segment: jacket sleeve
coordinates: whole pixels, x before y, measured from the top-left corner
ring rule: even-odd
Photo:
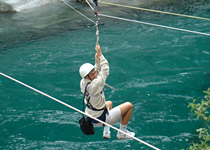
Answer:
[[[105,84],[105,82],[109,74],[109,66],[108,62],[104,56],[102,56],[104,55],[100,56],[99,60],[100,60],[99,64],[96,64],[97,67],[96,68],[97,72],[98,70],[98,75],[96,79],[94,79],[91,83],[89,87],[88,85],[88,90],[90,95],[96,95],[100,93],[103,89]]]

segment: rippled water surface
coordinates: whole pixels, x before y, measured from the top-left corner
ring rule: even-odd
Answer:
[[[102,50],[110,65],[110,74],[106,82],[115,88],[115,90],[105,88],[105,93],[107,100],[112,100],[115,106],[127,101],[133,102],[134,110],[128,129],[136,133],[136,137],[164,150],[173,149],[177,150],[189,147],[190,143],[197,140],[196,129],[202,127],[202,122],[197,121],[187,106],[193,99],[202,99],[204,90],[210,87],[210,37],[208,36],[178,31],[111,19],[100,17],[100,43]],[[93,24],[80,16],[63,4],[57,3],[51,3],[37,8],[10,14],[0,14],[0,71],[53,96],[77,108],[82,109],[82,95],[79,88],[80,77],[78,71],[80,65],[86,62],[94,63],[95,29]],[[117,149],[150,149],[134,140],[117,140],[116,131],[112,130],[111,140],[103,140],[102,135],[103,128],[96,128],[95,136],[86,136],[80,131],[78,121],[81,117],[80,114],[16,83],[0,75],[0,149]],[[103,6],[101,11],[108,14],[158,24],[191,30],[207,33],[210,33],[210,21],[200,20],[168,15],[158,14],[110,6]],[[161,10],[170,11],[210,18],[210,1],[194,1],[190,3],[174,1],[169,2],[161,1],[145,5],[132,1],[131,5],[143,6]],[[72,5],[94,19],[92,12],[86,5],[71,2]],[[129,6],[128,2],[120,2]],[[119,127],[119,123],[114,126]]]

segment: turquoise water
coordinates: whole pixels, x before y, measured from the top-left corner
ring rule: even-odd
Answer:
[[[206,36],[143,25],[101,18],[100,33],[100,43],[102,50],[110,65],[110,75],[106,81],[116,90],[105,88],[105,93],[107,100],[112,100],[115,106],[127,101],[133,102],[134,110],[128,129],[136,133],[136,137],[164,150],[176,150],[189,147],[190,143],[197,140],[196,129],[203,126],[202,122],[196,120],[187,105],[195,98],[202,99],[204,90],[210,87],[210,37]],[[39,27],[34,27],[36,19],[32,18],[24,22],[19,18],[30,18],[25,13],[15,14],[1,14],[0,17],[4,24],[11,24],[15,19],[18,26],[1,26],[0,67],[1,72],[9,75],[77,108],[82,109],[82,95],[79,88],[80,77],[78,71],[80,65],[86,62],[94,63],[95,27],[88,22],[78,17],[67,17],[74,13],[66,7],[62,10],[56,6],[50,6],[57,9],[58,14],[51,14],[52,9],[46,8],[37,14],[33,13],[33,17],[45,13],[37,23]],[[102,135],[103,128],[96,128],[95,136],[86,136],[80,131],[78,121],[81,117],[80,114],[1,76],[0,77],[0,149],[115,149],[151,149],[133,140],[116,140],[116,131],[112,130],[111,140],[103,140]],[[181,18],[125,9],[119,10],[121,16],[133,19],[203,32],[210,33],[210,21]],[[168,10],[177,10],[178,12],[210,18],[209,1],[195,3],[193,0],[191,4],[176,5],[159,3],[150,7]],[[80,9],[84,5],[75,5]],[[53,26],[48,22],[53,21]],[[114,126],[119,127],[119,123]]]

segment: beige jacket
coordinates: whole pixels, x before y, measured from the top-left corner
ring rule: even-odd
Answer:
[[[107,107],[108,110],[108,107],[105,102],[105,98],[103,90],[105,83],[106,80],[109,74],[109,66],[108,62],[104,56],[103,55],[99,57],[99,64],[97,64],[95,65],[97,72],[98,70],[98,74],[97,78],[91,81],[91,80],[83,78],[80,82],[80,84],[81,92],[84,93],[86,85],[90,82],[92,82],[87,86],[87,90],[90,96],[90,101],[89,101],[94,108],[99,109],[106,107]],[[85,112],[92,116],[97,118],[98,117],[103,113],[103,109],[102,111],[94,111],[86,107],[86,108]],[[87,103],[86,99],[85,102]]]

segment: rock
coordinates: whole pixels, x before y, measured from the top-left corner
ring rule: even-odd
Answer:
[[[16,12],[12,6],[6,3],[0,1],[0,13],[12,13]]]

